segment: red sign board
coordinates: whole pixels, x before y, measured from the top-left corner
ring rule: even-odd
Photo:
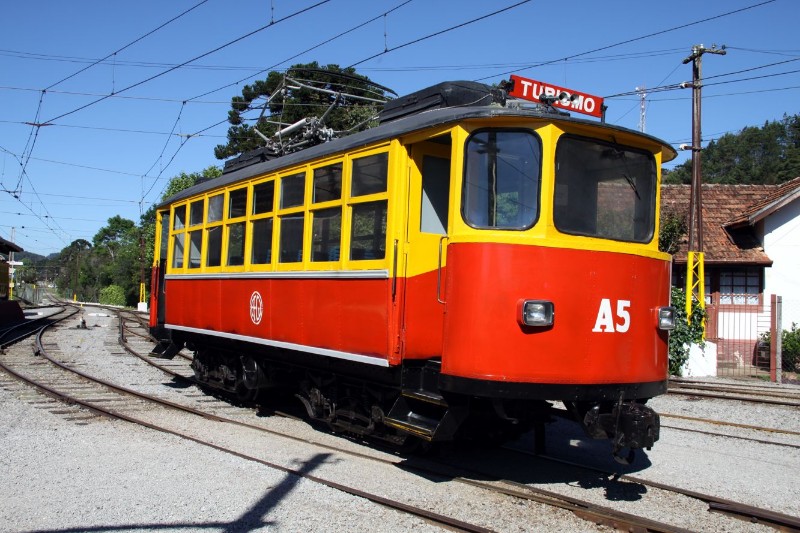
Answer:
[[[508,94],[514,97],[539,103],[542,95],[553,98],[552,105],[560,108],[601,118],[603,109],[603,98],[550,84],[514,75],[510,75],[513,86]]]

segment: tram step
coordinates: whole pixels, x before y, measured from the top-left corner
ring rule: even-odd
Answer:
[[[172,359],[181,351],[182,347],[168,341],[162,341],[157,344],[149,354],[150,357],[166,359]]]

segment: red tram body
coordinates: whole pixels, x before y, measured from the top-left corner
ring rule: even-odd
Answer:
[[[310,416],[342,429],[402,443],[409,435],[436,442],[476,434],[512,436],[548,419],[552,402],[560,401],[593,438],[611,438],[614,451],[650,447],[658,437],[658,415],[644,405],[647,399],[666,391],[670,260],[657,249],[660,165],[676,155],[668,145],[649,136],[603,123],[577,119],[551,109],[510,107],[488,87],[460,81],[392,102],[378,127],[279,158],[262,161],[252,154],[227,163],[224,175],[178,194],[158,206],[158,239],[152,280],[151,327],[167,357],[185,345],[195,351],[193,367],[200,381],[249,399],[268,389],[288,389],[301,399]],[[448,90],[493,99],[493,105],[436,106],[422,112],[406,112],[404,107]]]

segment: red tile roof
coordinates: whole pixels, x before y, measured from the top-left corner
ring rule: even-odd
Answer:
[[[750,218],[763,212],[765,207],[778,205],[789,195],[800,193],[800,178],[780,185],[738,185],[704,184],[702,188],[703,245],[705,264],[771,265],[772,261],[766,254],[752,225],[761,218]],[[688,218],[690,189],[690,185],[663,185],[662,190],[661,212],[662,217],[671,212]],[[682,240],[678,251],[674,256],[676,263],[686,263],[688,234]]]

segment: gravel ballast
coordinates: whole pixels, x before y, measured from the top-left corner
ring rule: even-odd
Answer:
[[[228,455],[185,439],[117,421],[111,421],[46,398],[0,374],[0,531],[71,530],[248,531],[258,529],[280,531],[440,531],[437,527],[422,520],[266,466]],[[577,428],[559,421],[548,430],[548,451],[551,455],[597,466],[794,515],[800,515],[795,482],[800,450],[663,428],[660,442],[627,469],[611,462],[608,443],[586,439]],[[193,432],[214,432],[215,441],[240,445],[248,453],[293,469],[313,464],[313,473],[345,483],[355,481],[362,489],[391,496],[408,495],[410,502],[500,531],[608,530],[569,513],[485,495],[450,481],[428,480],[396,468],[390,469],[277,438],[249,435],[246,431],[193,421],[180,423]],[[647,507],[648,516],[693,530],[771,531],[763,526],[708,513],[705,505],[684,503],[670,494],[658,495],[651,488],[646,503],[638,501],[648,490],[644,485],[583,479],[564,468],[525,473],[539,459],[516,468],[507,461],[494,468],[498,473],[512,466],[514,479],[634,514]],[[86,308],[87,331],[64,327],[56,334],[62,358],[92,374],[101,374],[131,388],[158,390],[165,396],[180,394],[158,370],[149,367],[116,347],[116,319]],[[688,401],[678,396],[664,396],[650,402],[655,411],[799,430],[800,409],[770,407],[723,401]],[[256,418],[250,410],[230,409],[235,416],[296,433],[300,438],[352,448],[367,455],[392,456],[384,451],[314,430],[308,424],[278,417]],[[662,424],[687,425],[662,417]],[[530,446],[529,436],[519,445]]]

